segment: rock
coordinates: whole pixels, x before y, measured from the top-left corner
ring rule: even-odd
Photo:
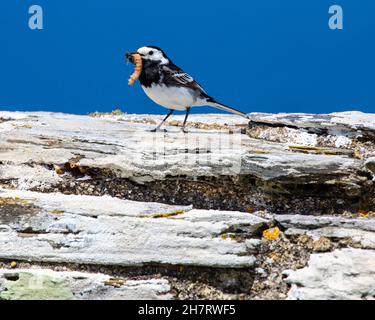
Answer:
[[[307,248],[312,250],[314,247],[314,243],[313,239],[309,236],[305,234],[301,234],[297,239],[297,243],[301,244],[302,245]]]
[[[188,205],[192,203],[199,209],[256,210],[268,209],[273,212],[281,212],[293,207],[294,213],[331,213],[346,209],[356,210],[374,206],[375,192],[372,181],[362,159],[357,158],[347,139],[354,139],[358,130],[370,137],[373,129],[371,118],[358,114],[336,114],[328,116],[294,115],[252,115],[251,119],[256,128],[248,130],[251,137],[241,133],[246,126],[246,119],[228,115],[193,115],[190,122],[190,134],[181,134],[179,127],[169,126],[170,133],[152,133],[147,131],[162,117],[149,115],[79,116],[51,113],[18,113],[0,112],[0,117],[8,120],[0,123],[0,185],[26,190],[49,192],[57,191],[68,194],[109,195],[131,200]],[[278,143],[262,140],[254,133],[268,130],[258,123],[266,123],[272,127],[292,125],[299,136],[307,136],[299,139],[282,138],[282,133],[272,134]],[[324,127],[335,140],[332,146],[314,148]],[[365,149],[363,157],[371,155],[372,147],[360,146]],[[312,139],[306,129],[313,127],[316,137]],[[364,208],[358,208],[359,202]],[[325,191],[322,197],[322,187]]]
[[[71,290],[61,280],[52,278],[44,275],[35,276],[26,272],[20,272],[16,281],[13,280],[7,281],[7,275],[3,276],[5,280],[3,285],[4,289],[0,294],[0,299],[9,300],[49,300],[47,299],[56,300],[71,300],[75,298]]]
[[[191,115],[187,135],[179,130],[184,116],[177,116],[167,123],[168,133],[153,133],[149,132],[163,117],[154,115],[100,114],[85,116],[49,113],[0,112],[0,299],[40,298],[71,299],[170,299],[284,299],[290,289],[281,274],[285,269],[292,287],[288,298],[372,298],[373,292],[364,279],[373,276],[371,269],[360,261],[362,255],[371,266],[375,247],[375,220],[371,212],[375,206],[375,185],[373,165],[375,154],[375,116],[354,112],[324,115],[288,114],[251,114],[249,124],[246,119],[228,115]],[[39,284],[38,288],[28,286],[30,282]],[[354,264],[356,272],[352,274],[349,267]],[[11,270],[10,261],[17,262]]]
[[[322,217],[316,216],[294,215],[274,215],[273,219],[287,229],[284,233],[288,236],[298,236],[297,241],[303,243],[312,248],[314,252],[323,252],[328,251],[334,248],[332,241],[343,241],[351,246],[360,247],[368,249],[375,249],[375,219],[371,218],[344,218],[336,216],[326,216]],[[309,243],[311,238],[314,243]]]
[[[374,175],[375,173],[375,157],[370,157],[372,158],[368,158],[365,163],[366,168],[372,172]]]
[[[256,113],[252,113],[250,117],[251,123],[268,125],[275,127],[301,128],[305,129],[309,134],[314,133],[319,135],[324,134],[334,136],[343,137],[356,138],[360,137],[374,139],[375,137],[375,114],[368,114],[360,112],[350,111],[352,112],[346,112],[326,114],[288,114],[282,113],[276,114]]]
[[[283,215],[275,215],[271,217],[286,228],[315,229],[326,227],[336,227],[341,228],[356,229],[375,232],[375,219],[353,218],[344,218],[337,216],[322,216],[300,215],[292,215],[287,214]]]
[[[34,261],[130,266],[139,266],[144,264],[200,266],[220,268],[248,268],[253,266],[255,259],[251,253],[258,244],[250,239],[261,233],[268,221],[248,213],[207,210],[192,210],[185,207],[179,207],[150,203],[142,203],[116,199],[109,197],[78,196],[55,194],[46,194],[24,191],[2,191],[0,195],[0,199],[17,199],[21,203],[0,207],[0,259],[18,259]]]
[[[43,183],[54,183],[62,178],[53,171],[49,177],[45,175],[42,164],[57,165],[69,163],[76,158],[75,163],[76,167],[93,167],[116,171],[119,176],[141,181],[159,179],[169,175],[174,176],[184,174],[191,176],[201,175],[206,176],[229,173],[237,173],[240,168],[241,160],[241,140],[244,136],[240,134],[231,135],[221,134],[216,130],[206,138],[199,136],[199,130],[186,141],[186,135],[180,133],[180,129],[176,128],[169,134],[148,132],[149,126],[142,123],[138,123],[134,116],[124,116],[120,118],[98,118],[48,113],[26,113],[24,118],[12,120],[0,124],[0,137],[6,137],[12,131],[12,139],[5,139],[2,148],[1,160],[10,163],[6,178],[10,178],[12,173],[18,179],[22,177],[15,172],[11,172],[13,165],[20,165],[33,162],[37,164],[33,171],[42,175]],[[227,119],[226,123],[243,122],[237,117],[222,117]],[[205,166],[208,160],[218,166]],[[200,146],[197,150],[196,137],[200,139]],[[214,117],[206,116],[201,118],[206,121]],[[30,128],[23,128],[24,123],[30,124]],[[22,151],[13,147],[17,145],[22,146]],[[158,122],[160,117],[154,116],[154,122]],[[191,122],[197,117],[192,117]],[[72,168],[67,168],[70,173]]]
[[[329,253],[315,254],[311,255],[308,267],[294,271],[290,270],[284,273],[288,277],[284,280],[292,286],[287,298],[294,300],[308,300],[317,299],[321,300],[344,299],[373,299],[375,295],[375,252],[370,250],[350,249],[341,249]]]
[[[326,237],[321,237],[316,241],[314,241],[313,246],[313,251],[316,252],[325,252],[330,251],[331,247],[332,249],[332,244],[330,239]]]
[[[102,274],[94,274],[78,272],[57,272],[46,269],[16,269],[10,274],[5,270],[0,270],[0,299],[11,300],[70,300],[74,299],[87,300],[140,300],[171,299],[170,288],[167,280],[159,279],[117,281],[118,286],[110,285],[115,282],[110,276]]]
[[[357,245],[363,248],[368,249],[375,249],[375,233],[356,229],[352,229],[331,227],[326,227],[313,230],[307,230],[292,228],[286,230],[285,234],[290,236],[299,235],[306,235],[312,237],[316,241],[323,237],[325,239],[350,239],[352,245]],[[319,241],[316,248],[320,248],[320,244],[322,244],[324,248],[328,247],[328,241],[324,240],[323,242]]]

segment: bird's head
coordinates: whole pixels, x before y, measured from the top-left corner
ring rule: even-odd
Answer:
[[[169,59],[161,48],[153,46],[146,46],[138,49],[137,52],[133,53],[127,53],[126,55],[126,59],[131,62],[133,63],[133,55],[137,53],[141,55],[143,62],[157,63],[161,64],[165,64],[169,63]]]

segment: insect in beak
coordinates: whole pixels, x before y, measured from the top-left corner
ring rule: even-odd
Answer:
[[[135,81],[137,81],[139,78],[142,72],[142,58],[140,54],[139,53],[135,53],[133,54],[127,53],[126,56],[126,61],[129,61],[135,64],[135,68],[134,72],[131,76],[128,83],[129,83],[130,86],[134,85]]]
[[[134,55],[137,53],[131,53],[127,52],[125,56],[126,62],[129,63],[129,62],[134,63]]]

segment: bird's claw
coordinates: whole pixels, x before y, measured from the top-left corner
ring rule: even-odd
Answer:
[[[169,132],[165,129],[160,129],[156,128],[149,131],[153,133],[158,132],[165,132],[163,133]]]

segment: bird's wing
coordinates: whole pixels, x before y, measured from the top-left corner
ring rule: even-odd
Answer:
[[[197,89],[201,91],[206,94],[205,90],[188,74],[178,67],[172,64],[167,64],[169,65],[162,65],[162,69],[164,76],[164,80],[167,84],[177,86],[182,86],[189,87],[192,89]]]

